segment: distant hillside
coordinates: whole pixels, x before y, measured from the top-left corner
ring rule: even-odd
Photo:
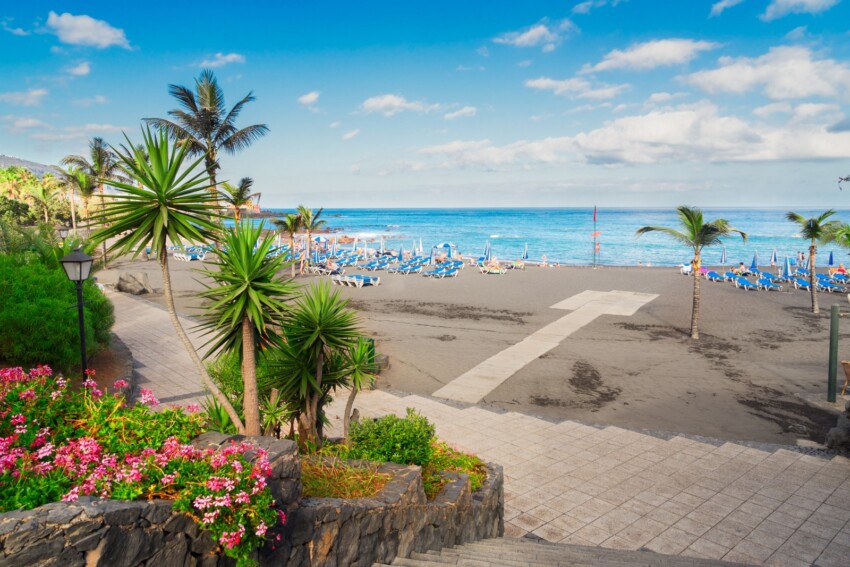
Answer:
[[[22,167],[28,169],[40,177],[49,172],[55,172],[55,168],[51,166],[0,154],[0,168],[4,168],[13,166]]]

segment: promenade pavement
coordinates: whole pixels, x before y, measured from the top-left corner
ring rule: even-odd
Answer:
[[[665,554],[729,560],[743,563],[790,566],[817,565],[825,567],[847,565],[850,557],[850,461],[844,457],[800,452],[797,448],[738,443],[632,431],[613,426],[591,426],[568,420],[556,423],[517,413],[496,413],[473,406],[450,405],[435,399],[376,390],[360,393],[356,404],[364,418],[390,413],[403,414],[406,407],[414,407],[436,424],[438,435],[451,444],[504,466],[506,537],[531,535],[553,542],[632,550],[644,548]],[[151,388],[163,403],[189,403],[203,396],[193,367],[175,334],[165,311],[147,301],[111,292],[116,311],[115,333],[132,349],[139,386]],[[332,422],[331,434],[340,434],[341,412],[346,399],[344,394],[327,410]]]

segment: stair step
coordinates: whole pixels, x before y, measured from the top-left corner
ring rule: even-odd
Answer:
[[[451,548],[423,553],[413,552],[410,558],[398,558],[391,564],[396,567],[435,567],[449,565],[461,567],[714,567],[740,565],[721,561],[679,556],[669,556],[647,551],[633,551],[533,541],[528,539],[495,538],[471,543]]]

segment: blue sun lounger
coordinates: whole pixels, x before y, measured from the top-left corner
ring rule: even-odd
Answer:
[[[706,279],[710,281],[717,282],[724,281],[724,277],[714,271],[709,271],[704,274]]]
[[[757,285],[760,289],[777,291],[781,291],[782,287],[781,285],[777,284],[772,281],[768,279],[763,277],[758,279]]]
[[[810,290],[811,286],[809,282],[798,277],[794,277],[792,282],[796,290],[797,289]]]
[[[759,290],[758,285],[754,284],[745,278],[740,276],[738,276],[734,282],[736,287],[745,289],[746,290]]]
[[[724,281],[729,281],[734,283],[739,276],[736,273],[727,271],[728,272],[725,272],[723,277]]]

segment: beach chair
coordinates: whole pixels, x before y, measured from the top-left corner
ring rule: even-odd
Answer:
[[[446,269],[442,267],[438,267],[438,268],[431,270],[421,272],[422,277],[439,277],[440,274]]]
[[[809,276],[810,274],[809,270],[807,270],[803,268],[797,268],[796,272],[795,273],[796,275],[805,276]]]
[[[738,275],[734,283],[737,288],[742,288],[745,290],[757,290],[760,288],[755,284],[754,284],[745,278]]]
[[[483,266],[479,268],[480,273],[485,274],[498,275],[502,275],[508,272],[503,268],[490,268]]]
[[[770,280],[766,278],[759,278],[757,281],[757,286],[761,289],[772,291],[781,291],[782,287],[781,285],[774,283]]]
[[[723,277],[724,281],[728,281],[734,283],[739,276],[736,273],[728,271],[726,272],[725,272]]]
[[[717,282],[724,281],[724,279],[721,275],[714,271],[707,271],[704,275],[706,279],[710,281]]]
[[[823,291],[831,293],[833,292],[844,293],[846,288],[832,283],[826,280],[819,280],[817,283],[817,288],[819,291]]]
[[[797,289],[802,289],[807,291],[811,289],[811,286],[809,282],[798,277],[794,277],[792,282],[796,290]]]
[[[693,266],[690,264],[683,264],[679,266],[680,271],[680,274],[685,275],[690,275],[692,274]]]
[[[422,267],[418,265],[411,265],[398,269],[396,273],[404,275],[408,275],[414,273],[419,273],[422,271]]]
[[[434,276],[435,278],[444,279],[444,278],[457,277],[458,273],[459,273],[457,268],[451,268],[442,271]]]

